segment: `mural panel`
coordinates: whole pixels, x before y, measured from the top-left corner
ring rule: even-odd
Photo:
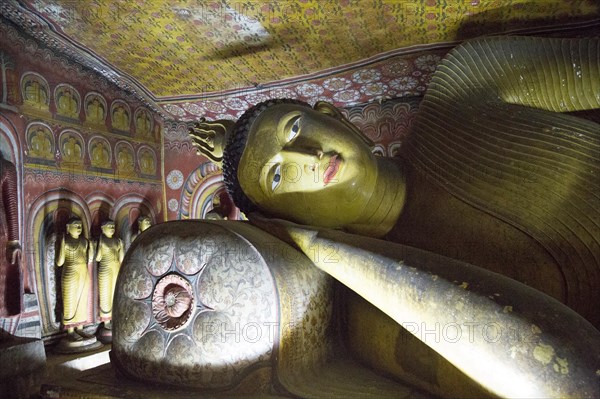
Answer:
[[[163,221],[161,164],[160,151],[153,133],[162,123],[159,117],[131,96],[92,72],[81,68],[5,24],[0,23],[1,59],[10,60],[2,65],[9,79],[2,79],[3,97],[0,107],[1,148],[3,153],[16,164],[19,182],[19,218],[22,228],[23,261],[31,276],[33,294],[26,294],[24,311],[18,317],[0,319],[0,329],[12,334],[36,336],[51,342],[65,334],[60,323],[62,308],[60,269],[56,267],[57,246],[66,232],[64,227],[71,216],[78,216],[83,222],[83,235],[93,243],[100,235],[100,225],[110,217],[117,222],[117,235],[128,242],[137,231],[137,218],[148,214],[154,224]],[[89,276],[91,287],[87,323],[91,328],[99,323],[96,264],[92,263]],[[132,110],[139,110],[140,121],[137,126],[132,121]]]
[[[85,114],[86,116],[85,123],[94,126],[99,126],[104,127],[105,122],[107,113],[107,104],[105,98],[99,93],[91,92],[86,95],[84,100],[85,108]]]

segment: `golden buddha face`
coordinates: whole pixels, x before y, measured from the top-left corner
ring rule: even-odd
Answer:
[[[138,220],[138,225],[140,232],[144,231],[150,227],[151,225],[150,219],[148,218],[142,218]]]
[[[114,235],[115,231],[115,224],[113,223],[107,223],[103,225],[102,225],[101,229],[103,234],[107,237],[110,238]]]
[[[248,140],[239,164],[238,177],[243,192],[260,208],[268,214],[302,223],[330,227],[339,227],[356,221],[363,212],[374,188],[377,175],[377,163],[369,147],[359,133],[337,118],[301,105],[284,103],[269,107],[258,116],[250,128]]]
[[[74,221],[66,225],[67,231],[67,232],[70,236],[74,238],[78,238],[81,234],[83,229],[82,222],[80,221]]]

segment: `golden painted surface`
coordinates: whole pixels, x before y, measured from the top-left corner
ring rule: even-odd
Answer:
[[[40,159],[53,160],[54,158],[54,138],[50,130],[45,126],[41,124],[35,124],[30,126],[27,133],[29,156]]]
[[[79,95],[75,89],[67,85],[59,85],[55,90],[55,100],[57,112],[60,115],[68,117],[72,119],[78,119],[79,115],[79,108],[80,102]]]
[[[156,172],[156,165],[155,158],[153,155],[152,151],[147,148],[140,149],[139,162],[140,169],[142,174],[149,175],[154,175]]]
[[[91,143],[90,155],[91,163],[92,167],[108,169],[112,168],[111,167],[111,155],[109,151],[108,146],[104,140],[98,139]]]
[[[28,8],[34,10],[74,41],[88,48],[94,53],[137,81],[156,97],[191,95],[252,86],[263,83],[316,72],[365,59],[384,52],[417,44],[447,42],[484,33],[505,31],[509,29],[554,24],[564,19],[591,17],[598,14],[599,7],[594,0],[568,1],[546,0],[542,1],[504,0],[489,1],[463,0],[449,2],[436,0],[407,1],[395,0],[343,0],[257,1],[98,0],[88,1],[56,0],[28,0]]]
[[[85,105],[86,123],[93,125],[97,125],[102,126],[105,122],[107,106],[106,101],[101,95],[93,93],[89,93],[86,97]]]
[[[83,162],[83,146],[81,141],[79,137],[72,134],[64,133],[61,142],[61,149],[62,159],[65,163],[72,164],[79,164]]]
[[[42,77],[32,73],[28,73],[22,77],[21,83],[22,95],[24,106],[47,110],[49,102],[49,91],[47,81]]]

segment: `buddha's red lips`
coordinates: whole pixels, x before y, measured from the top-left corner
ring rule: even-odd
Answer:
[[[328,184],[333,180],[337,173],[339,169],[340,162],[337,158],[337,154],[335,155],[334,155],[330,158],[328,166],[324,173],[324,187]]]

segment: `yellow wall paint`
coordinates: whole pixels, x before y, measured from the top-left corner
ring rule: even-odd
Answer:
[[[148,0],[130,1],[99,0],[74,2],[70,0],[37,0],[29,5],[72,39],[136,80],[156,97],[193,94],[240,88],[315,72],[362,60],[380,53],[418,44],[446,42],[480,34],[546,24],[557,25],[559,21],[598,15],[599,7],[593,0],[568,1],[552,0],[537,1],[517,0],[457,0],[453,1],[427,0],[414,1],[392,0],[210,1]]]

